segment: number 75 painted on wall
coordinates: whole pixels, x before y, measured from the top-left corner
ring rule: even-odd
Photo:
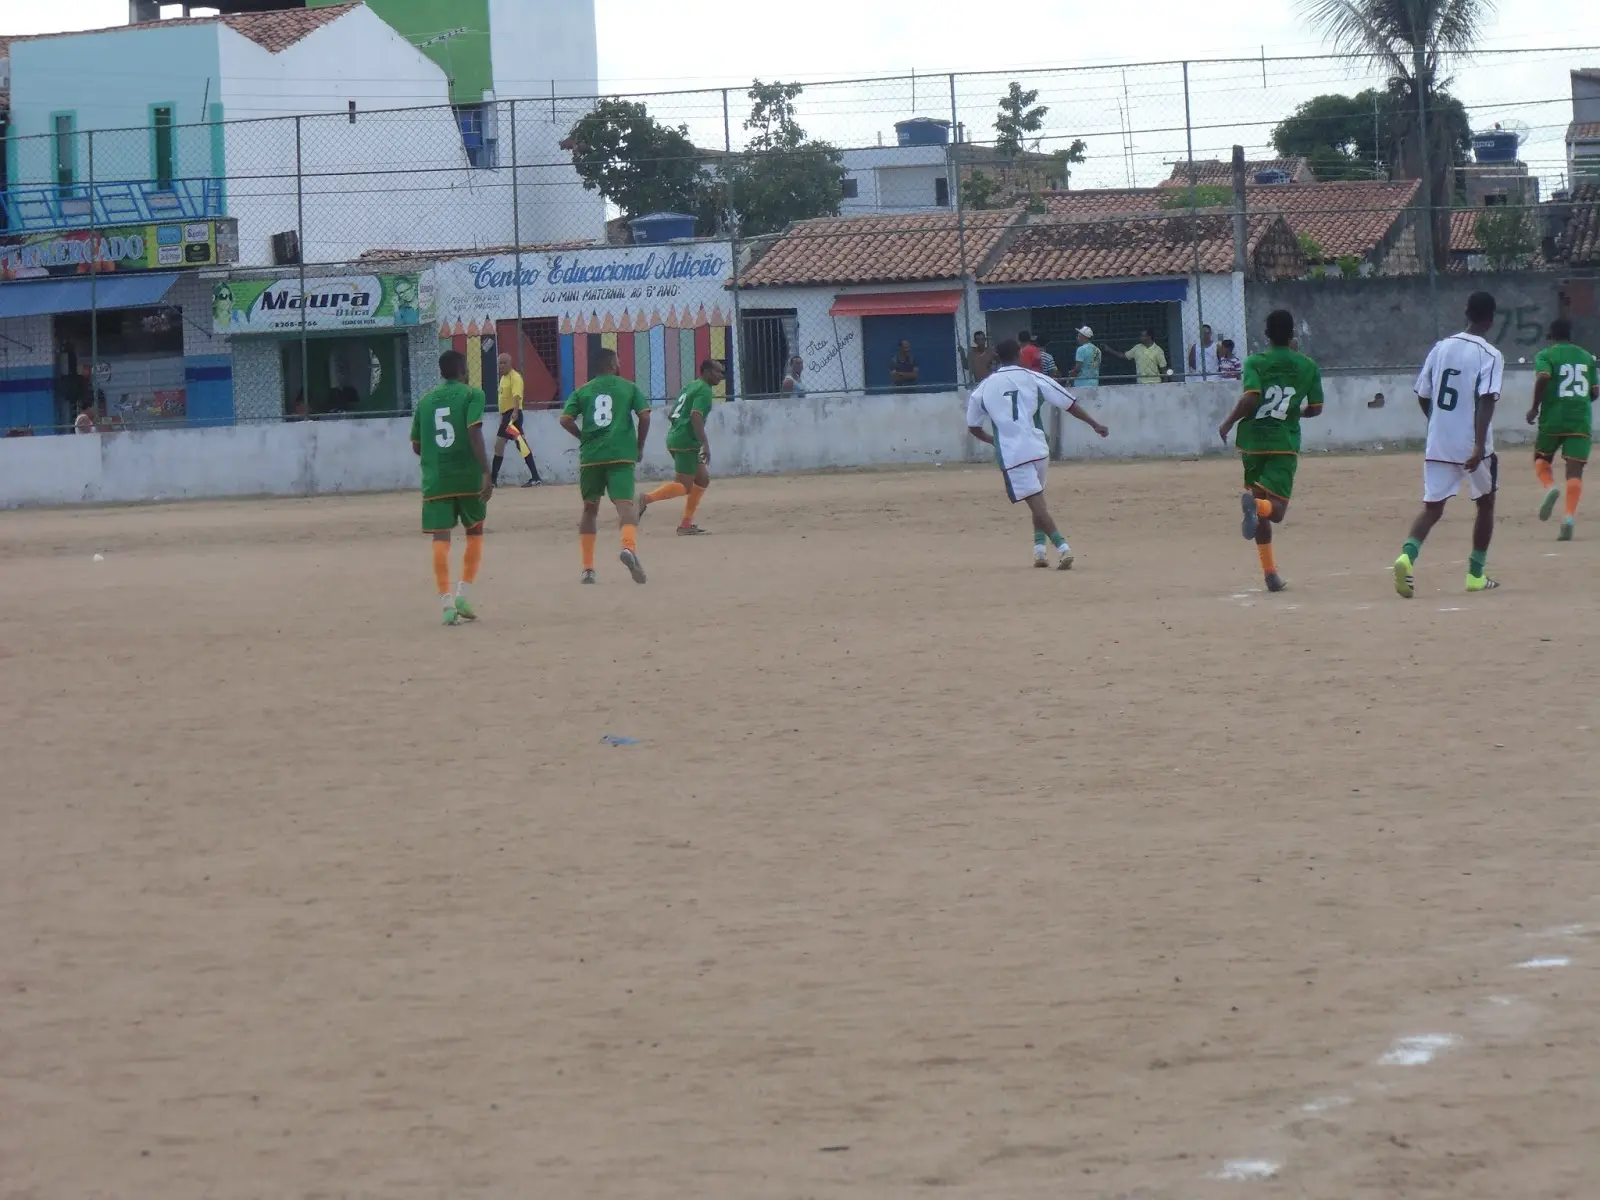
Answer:
[[[1514,322],[1518,333],[1515,344],[1521,346],[1534,346],[1543,338],[1544,326],[1537,318],[1540,306],[1536,304],[1526,304],[1504,311],[1501,326],[1493,340],[1498,344],[1505,340]]]

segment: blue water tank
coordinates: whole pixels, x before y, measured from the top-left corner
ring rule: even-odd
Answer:
[[[1514,132],[1493,130],[1488,132],[1473,135],[1473,147],[1475,158],[1479,163],[1500,162],[1516,162],[1520,137]]]
[[[695,219],[693,215],[670,212],[656,212],[630,220],[629,225],[635,244],[649,245],[691,239],[695,236]]]
[[[903,146],[943,146],[949,144],[950,128],[950,121],[928,118],[912,118],[895,123],[898,145]]]

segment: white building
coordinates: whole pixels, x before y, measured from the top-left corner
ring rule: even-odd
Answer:
[[[1571,71],[1573,117],[1567,135],[1568,178],[1572,186],[1600,181],[1600,68]]]

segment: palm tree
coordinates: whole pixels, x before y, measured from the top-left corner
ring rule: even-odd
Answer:
[[[1448,260],[1453,163],[1452,136],[1447,122],[1435,119],[1439,97],[1451,80],[1442,73],[1453,59],[1472,53],[1487,18],[1493,14],[1496,0],[1300,0],[1301,14],[1341,51],[1366,56],[1376,66],[1387,71],[1395,143],[1392,156],[1401,177],[1424,180],[1423,201],[1431,205],[1433,219],[1428,223],[1434,263],[1442,267]]]

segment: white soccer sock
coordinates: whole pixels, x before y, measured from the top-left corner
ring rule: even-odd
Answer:
[[[468,597],[470,593],[470,586],[466,581],[462,581],[457,584],[456,595],[462,597]]]
[[[442,608],[453,608],[455,597],[453,593],[446,592],[440,596]]]

